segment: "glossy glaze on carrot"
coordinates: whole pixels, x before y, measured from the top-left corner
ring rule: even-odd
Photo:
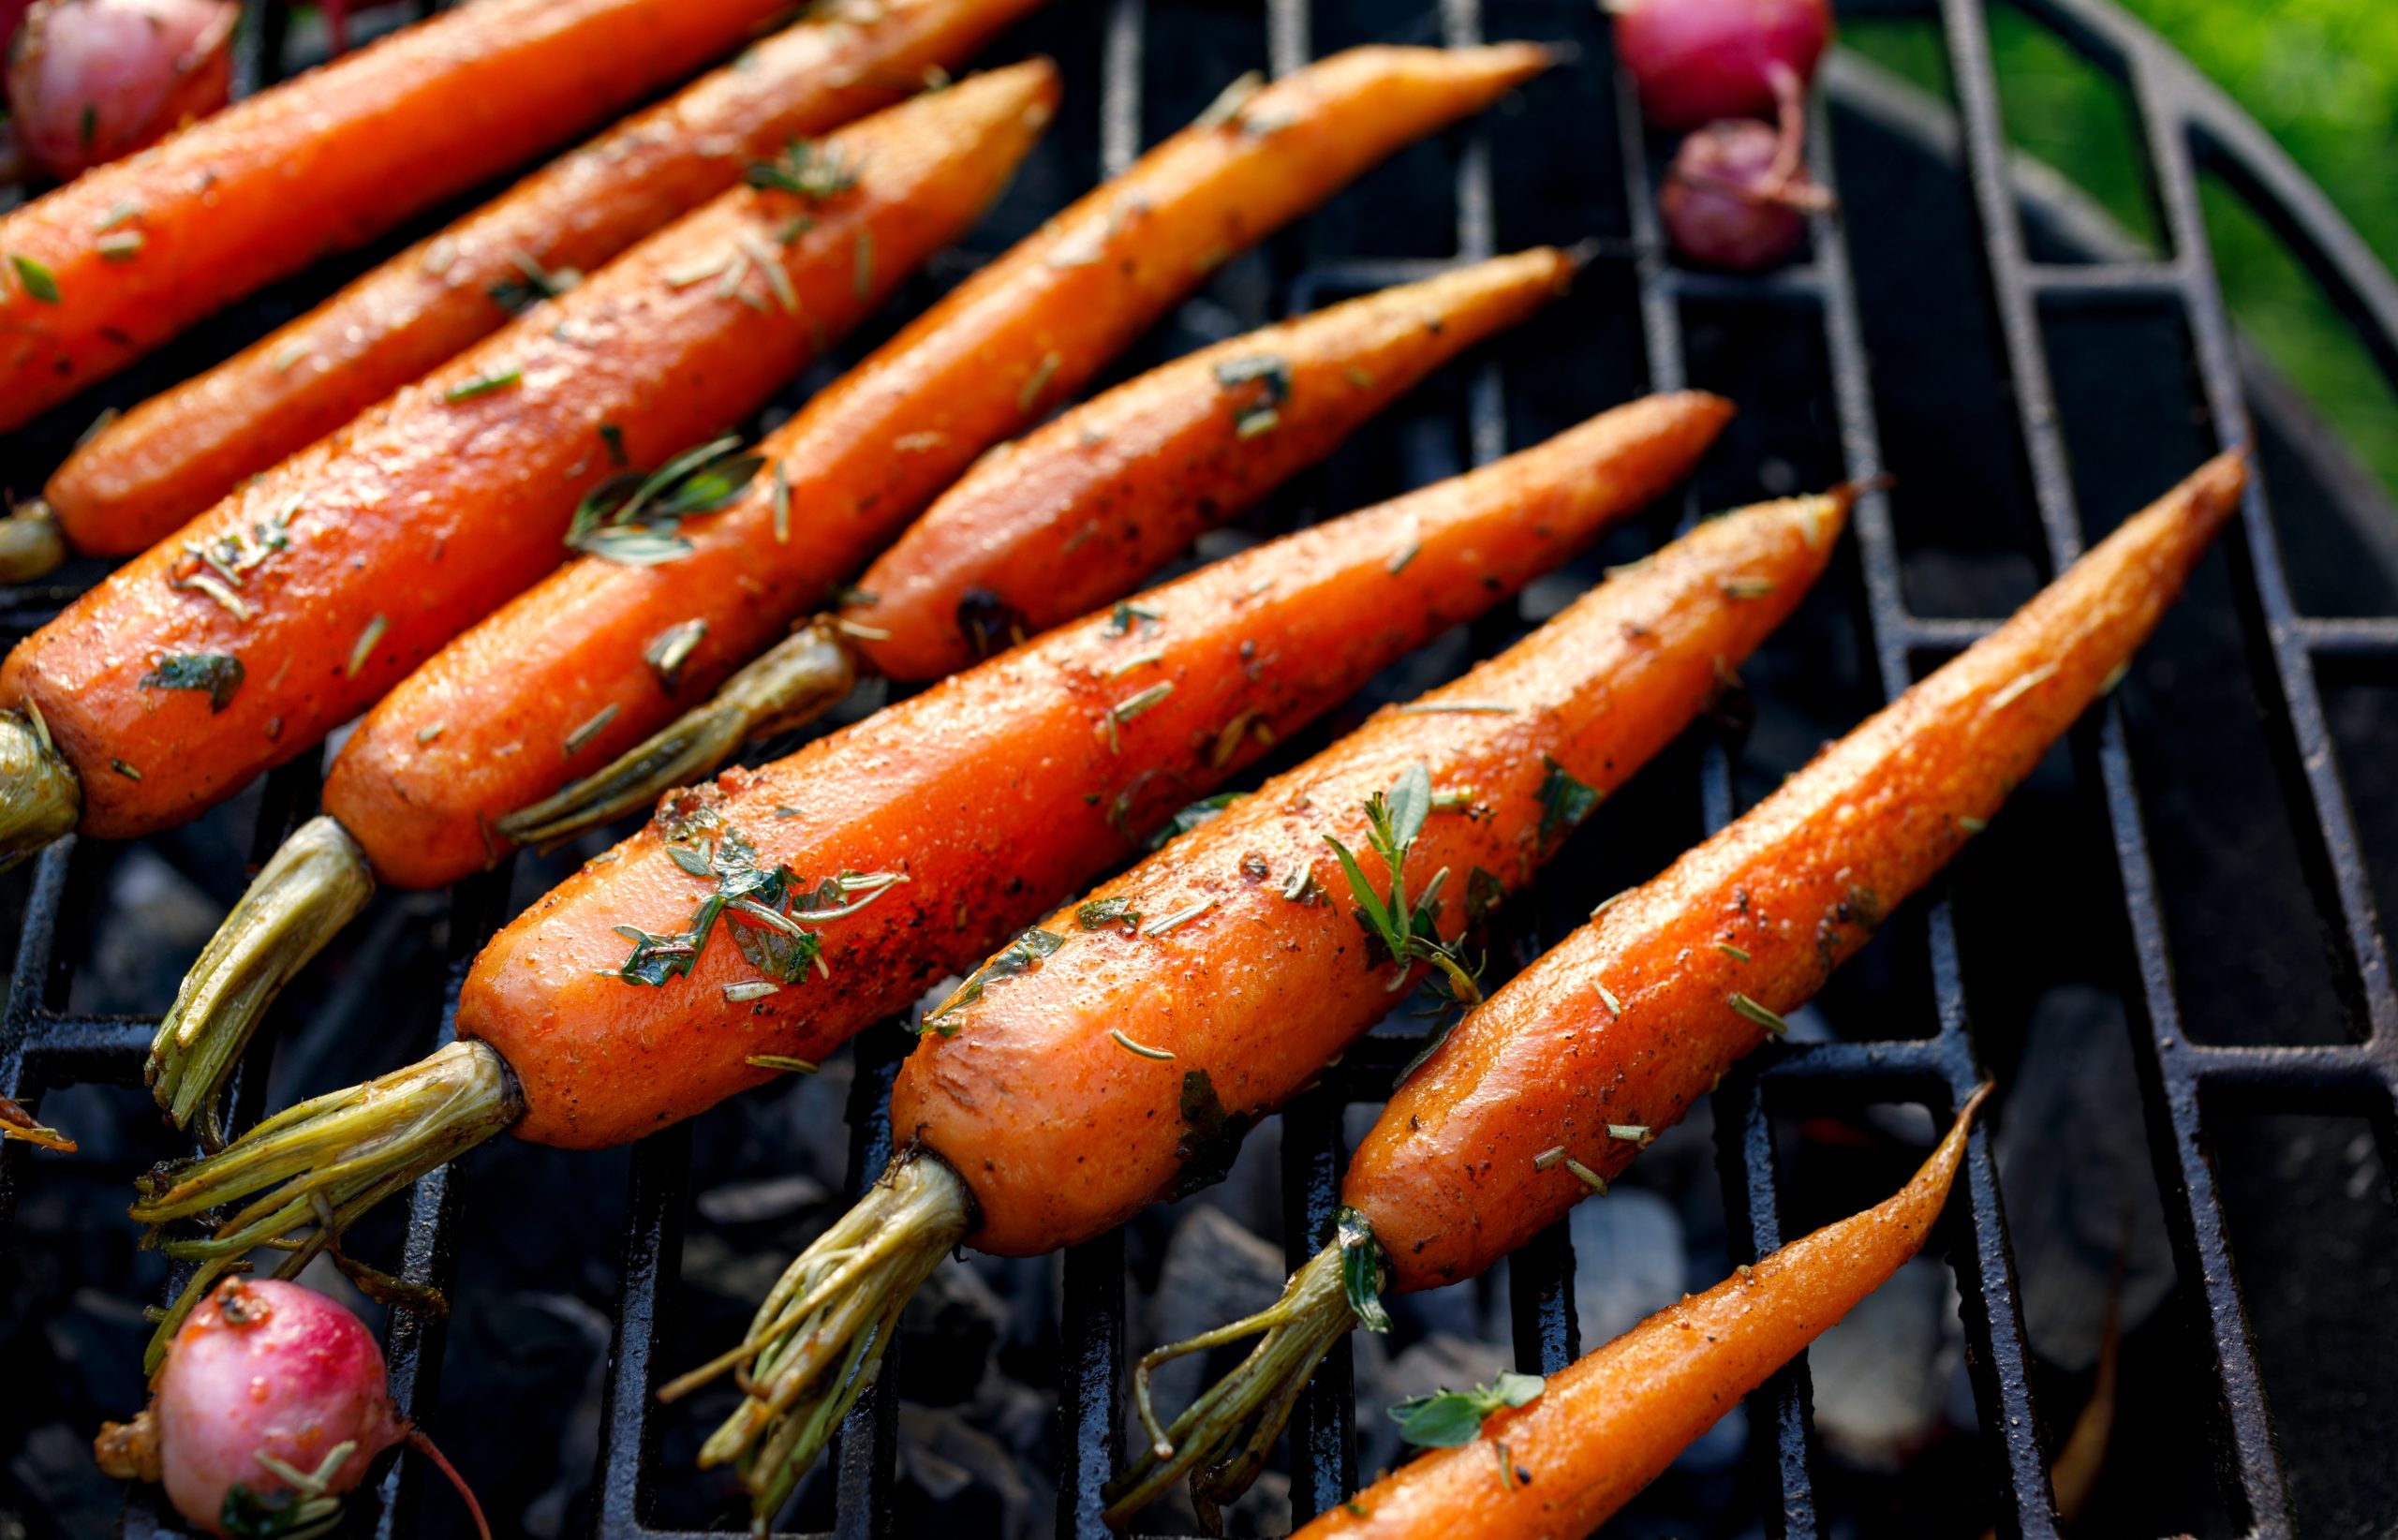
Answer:
[[[43,496],[78,551],[124,555],[146,549],[259,471],[323,436],[509,321],[509,294],[538,293],[539,280],[593,271],[637,241],[735,184],[748,165],[782,153],[788,141],[821,134],[909,95],[930,68],[958,67],[993,35],[1040,0],[849,0],[747,49],[739,58],[528,177],[491,203],[377,266],[333,297],[212,369],[132,408],[83,441],[47,484]]]
[[[1706,1292],[1650,1315],[1618,1339],[1554,1374],[1528,1405],[1492,1414],[1473,1442],[1423,1454],[1298,1531],[1299,1540],[1561,1540],[1588,1534],[1632,1498],[1730,1409],[1917,1254],[1945,1205],[1963,1152],[1973,1106],[1970,1103],[1926,1162],[1896,1195],[1871,1209],[1812,1232]]]
[[[674,862],[656,823],[585,867],[496,937],[476,962],[460,1000],[459,1032],[490,1043],[513,1069],[526,1103],[521,1136],[570,1148],[614,1145],[699,1111],[772,1074],[747,1061],[759,1054],[815,1059],[988,951],[1295,727],[1353,692],[1378,669],[1586,546],[1606,524],[1651,500],[1688,471],[1730,411],[1715,398],[1686,393],[1635,402],[1491,466],[1243,553],[1150,592],[1123,616],[1096,615],[981,665],[756,772],[733,771],[666,806],[700,802],[755,844],[761,866],[788,865],[809,883],[842,871],[902,871],[910,880],[822,932],[824,971],[750,1002],[729,1004],[723,991],[758,976],[729,938],[718,935],[689,975],[653,988],[612,976],[630,949],[614,926],[679,930],[710,887]]]
[[[1666,1126],[1768,1033],[1740,999],[1777,1014],[1805,1002],[1887,913],[1951,859],[2133,656],[2240,498],[2245,462],[2220,457],[2124,526],[1997,629],[1822,754],[1753,809],[1567,938],[1472,1014],[1397,1092],[1350,1162],[1343,1199],[1369,1221],[1399,1290],[1437,1286],[1478,1274],[1565,1213],[1589,1190],[1561,1160],[1540,1158],[1557,1148],[1604,1178],[1620,1172],[1640,1147],[1609,1134],[1609,1125]]]
[[[733,46],[785,10],[785,0],[489,0],[443,13],[207,117],[144,152],[97,169],[0,217],[0,250],[16,269],[0,301],[0,432],[18,426],[238,297],[373,236],[570,137]],[[24,282],[24,262],[40,269],[50,299]]]
[[[1498,330],[1516,324],[1568,285],[1573,264],[1561,251],[1544,247],[1376,293],[1203,349],[1150,372],[982,459],[868,570],[843,615],[861,630],[858,648],[886,678],[935,679],[1111,600],[1299,468],[1323,459],[1349,434],[1451,358]]]
[[[1054,108],[1055,69],[1038,62],[996,72],[867,118],[836,137],[858,181],[827,199],[737,188],[652,237],[564,297],[545,304],[328,438],[283,463],[96,587],[14,650],[0,672],[0,705],[34,701],[82,784],[82,828],[108,838],[165,827],[231,793],[257,773],[309,748],[473,621],[555,565],[578,498],[626,463],[654,466],[758,407],[836,334],[869,313],[909,268],[963,232],[998,192]],[[158,687],[158,670],[176,658],[234,658],[242,672],[230,693]],[[870,282],[861,283],[853,253],[869,241],[885,255]],[[223,572],[227,540],[263,555],[244,571]],[[521,748],[557,757],[557,740]]]
[[[1069,908],[1042,923],[1067,943],[1028,973],[997,983],[944,1018],[955,1034],[927,1033],[903,1066],[892,1097],[895,1132],[945,1160],[974,1193],[979,1222],[970,1242],[997,1254],[1037,1254],[1099,1235],[1176,1187],[1190,1164],[1208,1158],[1200,1106],[1241,1127],[1279,1106],[1396,1004],[1393,965],[1366,931],[1327,837],[1364,852],[1367,798],[1385,792],[1412,762],[1428,766],[1433,793],[1461,800],[1430,815],[1407,861],[1407,892],[1420,896],[1445,869],[1441,933],[1456,938],[1478,889],[1519,889],[1572,826],[1556,812],[1561,773],[1604,796],[1682,730],[1714,693],[1722,676],[1792,612],[1828,559],[1845,503],[1807,497],[1717,520],[1585,596],[1517,646],[1407,707],[1385,709],[1357,732],[1094,892],[1091,902],[1124,901],[1150,924],[1085,929]],[[1369,880],[1386,892],[1389,877],[1377,856],[1358,857]],[[1152,934],[1156,921],[1188,915],[1169,931]]]

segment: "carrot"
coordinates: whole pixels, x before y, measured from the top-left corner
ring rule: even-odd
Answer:
[[[336,1215],[286,1261],[294,1268],[395,1186],[503,1129],[554,1147],[594,1148],[635,1138],[822,1055],[1013,933],[1203,792],[1415,645],[1497,602],[1686,474],[1729,414],[1716,398],[1680,393],[1624,406],[1508,461],[1234,556],[1079,624],[958,675],[771,765],[668,798],[654,824],[593,862],[493,940],[467,976],[457,1019],[462,1040],[414,1068],[286,1110],[206,1161],[153,1174],[133,1216],[155,1227],[228,1204],[232,1213],[211,1238],[163,1243],[203,1265],[185,1302],[254,1247],[318,1223],[318,1200]]]
[[[1947,1135],[1903,1189],[1884,1203],[1792,1242],[1711,1289],[1659,1311],[1558,1373],[1510,1389],[1530,1399],[1490,1411],[1467,1441],[1429,1450],[1296,1532],[1300,1540],[1536,1540],[1590,1533],[1621,1507],[1721,1416],[1917,1255],[1946,1204],[1975,1111],[1991,1088],[1986,1085],[1963,1105]],[[1453,1393],[1435,1399],[1465,1401],[1458,1429],[1481,1407]]]
[[[1146,1416],[1147,1374],[1159,1363],[1200,1347],[1263,1334],[1248,1359],[1164,1430],[1150,1418],[1153,1449],[1118,1482],[1115,1513],[1127,1515],[1191,1470],[1207,1501],[1226,1503],[1246,1485],[1316,1359],[1361,1318],[1383,1329],[1378,1291],[1435,1287],[1480,1274],[1621,1173],[1655,1130],[1668,1125],[1814,992],[1886,915],[1944,866],[2131,659],[2240,497],[2245,461],[2235,453],[2212,462],[2099,545],[2001,628],[1918,684],[1652,881],[1618,897],[1467,1016],[1398,1088],[1348,1165],[1340,1235],[1295,1275],[1280,1302],[1246,1321],[1148,1355],[1135,1377]]]
[[[350,248],[593,124],[722,51],[781,11],[785,0],[491,0],[449,11],[202,119],[144,153],[99,168],[0,218],[0,253],[11,270],[0,318],[0,432],[17,427],[238,297],[301,270],[328,251]]]
[[[1114,600],[1215,524],[1229,519],[1300,467],[1322,459],[1356,426],[1475,341],[1519,321],[1568,283],[1573,264],[1562,253],[1547,247],[1389,289],[1197,351],[1064,415],[974,467],[866,571],[842,613],[873,669],[896,680],[930,681]]]
[[[999,460],[1004,475],[971,474],[925,515],[924,526],[972,525],[1024,586],[1046,564],[1065,588],[1094,568],[1106,575],[1098,600],[1118,598],[1156,558],[1143,532],[1156,524],[1177,544],[1196,524],[1236,512],[1443,360],[1540,304],[1571,272],[1563,254],[1544,250],[1470,267],[1227,343],[1170,364],[1060,417]],[[306,822],[261,871],[186,977],[156,1036],[147,1072],[155,1095],[179,1127],[210,1110],[260,1014],[290,976],[363,905],[386,859],[373,821],[354,838],[336,815],[350,803],[341,789],[328,798],[335,810]],[[656,784],[685,784],[710,773],[763,718],[804,719],[807,703],[829,704],[846,693],[858,667],[850,638],[820,623],[775,648],[727,685],[715,700],[598,776],[623,777],[625,791],[600,807],[654,805]],[[930,583],[944,560],[976,571],[988,565],[979,544],[937,540],[905,570]],[[1281,367],[1291,358],[1288,417],[1265,433],[1252,426],[1277,379],[1250,378],[1259,358]],[[649,660],[664,689],[699,639],[688,628],[668,631]],[[1104,517],[1111,538],[1087,559],[1052,526]],[[1341,361],[1380,371],[1368,387],[1341,378]],[[335,762],[335,788],[350,787],[348,748]],[[1028,538],[986,515],[994,509],[1018,517]],[[1239,379],[1227,387],[1214,372],[1236,364]],[[559,797],[583,807],[588,793],[570,787]],[[955,618],[936,615],[929,625],[946,635]],[[803,696],[792,684],[811,680],[824,687]],[[873,633],[876,638],[903,638],[904,625]]]
[[[749,48],[737,64],[722,67],[519,183],[511,191],[374,269],[314,309],[214,368],[126,412],[84,441],[49,481],[44,500],[76,551],[127,555],[157,542],[255,473],[293,453],[506,323],[511,314],[740,181],[745,167],[907,96],[930,68],[955,66],[1039,0],[901,0],[901,4],[836,6]]]
[[[703,1449],[703,1464],[738,1457],[762,1504],[792,1477],[880,1354],[846,1330],[896,1310],[940,1256],[963,1240],[998,1254],[1032,1255],[1095,1236],[1155,1202],[1221,1179],[1246,1129],[1278,1106],[1392,1008],[1404,985],[1429,964],[1456,999],[1475,998],[1458,938],[1508,891],[1520,886],[1584,814],[1684,727],[1712,694],[1726,662],[1744,657],[1791,612],[1828,561],[1847,501],[1837,495],[1769,505],[1710,524],[1571,606],[1521,644],[1409,706],[1396,708],[1016,939],[931,1014],[893,1090],[893,1128],[906,1145],[881,1183],[793,1266],[740,1348],[669,1389],[678,1395],[717,1370],[764,1355],[744,1377],[751,1397]]]
[[[1304,212],[1389,151],[1490,101],[1548,61],[1541,49],[1514,45],[1471,50],[1362,49],[1333,56],[1258,92],[1237,114],[1177,135],[960,286],[759,447],[774,467],[741,499],[690,532],[693,552],[648,570],[588,561],[570,565],[463,637],[364,723],[328,786],[328,806],[386,862],[392,881],[435,886],[489,864],[507,842],[491,837],[501,822],[558,788],[565,770],[604,765],[706,693],[852,574],[988,446],[1035,422],[1192,289],[1225,256]],[[648,656],[676,628],[700,636],[680,663],[675,694],[664,692]],[[859,247],[861,273],[886,259],[874,246]]]
[[[826,198],[737,188],[640,244],[585,285],[536,310],[261,478],[103,583],[16,648],[0,670],[0,705],[35,707],[81,789],[81,827],[103,837],[126,837],[170,824],[231,793],[257,773],[303,751],[377,697],[449,638],[555,564],[580,497],[611,475],[615,457],[651,465],[757,407],[836,333],[866,316],[907,269],[964,230],[997,192],[1053,109],[1056,73],[1045,62],[1014,67],[874,116],[830,141],[855,184]],[[621,559],[651,559],[674,538],[627,525],[586,533],[585,543]],[[862,285],[852,253],[870,240],[885,258]],[[708,501],[705,473],[658,502]]]

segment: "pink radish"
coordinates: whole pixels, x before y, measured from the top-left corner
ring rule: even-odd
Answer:
[[[404,1441],[426,1455],[458,1488],[484,1540],[491,1535],[472,1494],[430,1443],[400,1418],[388,1392],[384,1362],[375,1339],[356,1317],[332,1299],[292,1282],[228,1278],[185,1321],[154,1383],[152,1403],[129,1424],[106,1424],[95,1444],[99,1464],[111,1476],[161,1482],[174,1509],[200,1531],[218,1535],[311,1532],[338,1515],[340,1498],[362,1483],[376,1457]]]
[[[217,111],[230,96],[230,38],[240,9],[233,0],[36,0],[9,48],[6,85],[13,126],[22,153],[40,170],[62,180],[144,147],[186,121]]]
[[[1617,55],[1635,79],[1645,112],[1654,124],[1669,128],[1691,127],[1716,118],[1772,116],[1784,96],[1803,89],[1830,37],[1832,24],[1828,0],[1601,0],[1613,16]]]
[[[1686,138],[1659,193],[1660,209],[1670,239],[1681,255],[1701,265],[1738,271],[1760,270],[1787,259],[1805,238],[1807,215],[1830,207],[1829,196],[1807,176],[1790,129],[1780,132],[1755,120],[1737,119],[1713,123]]]

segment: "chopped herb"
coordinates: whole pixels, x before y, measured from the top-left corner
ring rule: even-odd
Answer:
[[[1164,659],[1165,654],[1162,651],[1149,651],[1121,661],[1106,671],[1103,676],[1112,681],[1139,668],[1157,664]]]
[[[476,378],[449,387],[444,393],[444,402],[453,404],[466,401],[511,388],[521,384],[522,370],[510,370],[503,373]]]
[[[2057,674],[2057,666],[2051,663],[2043,665],[2016,677],[2000,689],[1991,700],[1985,709],[1990,712],[2001,710],[2030,690]]]
[[[790,194],[816,203],[853,188],[857,181],[857,168],[848,163],[840,143],[794,139],[788,143],[783,155],[772,160],[754,163],[747,169],[746,179],[749,186]]]
[[[208,696],[212,715],[222,713],[244,681],[244,668],[237,657],[219,654],[178,654],[162,657],[154,669],[140,678],[139,687],[145,689],[200,690]]]
[[[1147,848],[1152,851],[1160,849],[1173,839],[1214,820],[1221,811],[1242,800],[1247,793],[1225,791],[1191,803],[1177,811],[1166,824],[1147,841]]]
[[[730,984],[722,986],[722,996],[728,1003],[742,1003],[779,993],[781,985],[776,983],[762,980]]]
[[[1276,355],[1259,354],[1226,360],[1215,365],[1213,373],[1219,386],[1229,391],[1253,382],[1263,387],[1258,395],[1236,410],[1235,422],[1236,437],[1245,440],[1280,425],[1279,407],[1290,399],[1292,374],[1287,361]]]
[[[1264,728],[1258,708],[1247,708],[1236,715],[1220,731],[1210,750],[1209,761],[1211,768],[1221,770],[1227,765],[1253,727],[1270,734],[1270,729]]]
[[[2101,681],[2099,691],[2101,695],[2110,695],[2117,689],[2128,674],[2131,663],[2129,659],[2125,659],[2115,665]]]
[[[729,256],[709,259],[663,274],[662,279],[669,289],[678,291],[723,275],[733,266],[733,259]]]
[[[347,663],[346,677],[355,678],[370,659],[375,648],[388,629],[388,621],[385,615],[378,614],[372,617],[356,640]]]
[[[421,746],[427,746],[438,739],[446,730],[446,724],[437,723],[417,730],[414,734],[416,742]]]
[[[1361,390],[1370,390],[1376,385],[1376,377],[1370,372],[1357,365],[1350,365],[1344,369],[1344,377],[1353,387]]]
[[[764,462],[757,455],[735,454],[739,439],[728,435],[674,457],[646,478],[629,472],[611,477],[592,489],[579,503],[565,540],[568,547],[625,565],[646,566],[672,560],[693,549],[678,530],[683,518],[717,511],[730,503],[746,489]]]
[[[1733,943],[1719,940],[1716,944],[1719,951],[1739,962],[1745,963],[1752,960],[1750,952]]]
[[[1192,130],[1205,132],[1223,126],[1233,122],[1251,97],[1264,88],[1266,81],[1263,72],[1252,70],[1244,73],[1232,81],[1192,122]]]
[[[1517,708],[1503,703],[1482,702],[1435,702],[1412,703],[1395,707],[1395,715],[1513,715]]]
[[[1566,1146],[1559,1145],[1544,1151],[1534,1157],[1533,1164],[1536,1171],[1546,1173],[1566,1158],[1568,1152]]]
[[[1465,903],[1465,913],[1469,926],[1479,926],[1503,903],[1507,890],[1498,878],[1476,864],[1469,872]]]
[[[745,232],[737,243],[785,315],[798,315],[799,302],[795,288],[777,251],[760,237]]]
[[[117,774],[137,781],[142,779],[141,771],[121,758],[111,760],[111,767]]]
[[[1088,900],[1076,908],[1076,918],[1080,928],[1087,932],[1102,929],[1111,925],[1120,923],[1132,927],[1138,927],[1141,916],[1132,907],[1132,899],[1121,896],[1114,897]]]
[[[1596,919],[1631,895],[1636,889],[1624,889],[1613,894],[1594,907],[1590,914],[1590,918]]]
[[[1062,363],[1061,356],[1053,350],[1044,354],[1015,396],[1018,410],[1029,410],[1052,379]]]
[[[842,608],[873,608],[880,603],[879,595],[872,591],[851,585],[843,585],[834,590],[830,600],[835,606]]]
[[[1313,903],[1323,896],[1315,882],[1312,870],[1309,866],[1301,865],[1294,867],[1281,885],[1280,891],[1283,897],[1294,902]]]
[[[118,407],[109,407],[98,412],[75,441],[75,447],[79,450],[87,446],[110,427],[121,414]]]
[[[874,273],[874,253],[872,234],[869,230],[861,229],[855,235],[853,258],[853,292],[860,301],[866,299],[871,291]]]
[[[1542,760],[1547,770],[1538,794],[1544,810],[1538,834],[1544,843],[1578,826],[1600,803],[1602,795],[1597,790],[1582,782],[1546,753]]]
[[[768,1055],[748,1056],[744,1061],[750,1066],[789,1074],[810,1074],[818,1073],[819,1065],[814,1061],[791,1056]],[[728,985],[728,996],[733,986]]]
[[[1162,612],[1134,601],[1119,600],[1114,607],[1103,633],[1109,637],[1120,637],[1131,633],[1136,619],[1144,623],[1144,633],[1164,619]]]
[[[1620,999],[1603,983],[1595,983],[1594,989],[1612,1015],[1620,1016],[1623,1011]]]
[[[1603,1196],[1608,1192],[1608,1184],[1605,1179],[1588,1166],[1568,1156],[1563,1162],[1567,1170],[1595,1194]]]
[[[1174,693],[1175,686],[1168,680],[1149,687],[1112,705],[1107,713],[1111,751],[1118,751],[1117,728],[1134,719],[1162,703]]]
[[[1162,1061],[1171,1061],[1177,1057],[1172,1051],[1142,1044],[1130,1037],[1119,1029],[1111,1029],[1110,1036],[1118,1045],[1142,1058]]]
[[[611,703],[570,732],[563,742],[563,757],[570,757],[578,753],[604,730],[620,713],[619,703]]]
[[[987,985],[1029,972],[1065,943],[1066,938],[1034,927],[1022,932],[965,981],[962,986],[921,1023],[919,1030],[934,1029],[945,1036],[955,1035],[957,1026],[947,1018],[982,999]]]
[[[503,309],[512,315],[521,313],[538,303],[563,295],[581,282],[582,274],[572,267],[550,271],[531,255],[519,249],[510,258],[517,274],[492,285],[486,292]]]
[[[98,233],[105,233],[117,229],[126,223],[141,216],[144,211],[141,205],[130,201],[120,201],[112,206],[101,218],[95,222],[94,230]]]
[[[1384,1270],[1384,1256],[1366,1216],[1353,1207],[1342,1206],[1334,1210],[1335,1242],[1340,1251],[1344,1295],[1359,1325],[1370,1331],[1387,1334],[1392,1328],[1392,1321],[1379,1297]]]
[[[778,819],[786,819],[803,816],[800,809],[784,805],[777,805],[773,810],[773,815]]]
[[[1245,441],[1280,426],[1280,414],[1276,408],[1261,407],[1242,411],[1235,422],[1236,440]]]
[[[1656,1132],[1649,1125],[1610,1123],[1606,1127],[1610,1137],[1622,1141],[1634,1143],[1644,1149],[1655,1141]]]
[[[1960,816],[1957,820],[1958,824],[1968,833],[1976,835],[1985,831],[1988,825],[1985,820],[1969,816]]]
[[[644,660],[653,671],[662,689],[672,693],[678,687],[682,668],[708,631],[705,619],[694,618],[669,626],[651,640],[643,653]]]
[[[54,276],[49,268],[34,259],[18,254],[10,254],[8,260],[18,279],[29,297],[39,303],[54,305],[60,303],[60,292]]]
[[[296,338],[275,350],[269,360],[270,367],[278,375],[284,374],[313,354],[313,346],[305,338]]]
[[[1786,1036],[1788,1029],[1787,1023],[1777,1014],[1746,995],[1735,992],[1728,997],[1728,1003],[1735,1013],[1761,1027],[1777,1039]]]
[[[1171,1202],[1223,1180],[1239,1150],[1241,1141],[1256,1118],[1226,1111],[1205,1070],[1185,1071],[1178,1106],[1186,1132],[1175,1148],[1181,1169],[1162,1200]]]
[[[421,264],[427,274],[437,278],[445,276],[455,261],[459,250],[454,238],[445,235],[435,240],[426,249]]]
[[[774,466],[772,475],[772,526],[777,544],[786,544],[789,539],[791,496],[786,463],[778,457]]]
[[[1433,878],[1423,896],[1411,906],[1406,896],[1404,867],[1407,855],[1430,810],[1432,799],[1428,766],[1419,760],[1403,768],[1387,793],[1376,792],[1363,806],[1369,823],[1368,845],[1384,863],[1392,882],[1387,897],[1374,891],[1351,851],[1332,835],[1323,837],[1340,863],[1356,904],[1355,915],[1370,940],[1377,940],[1398,970],[1389,985],[1393,990],[1405,982],[1414,962],[1423,960],[1443,972],[1454,1000],[1470,1003],[1481,999],[1473,972],[1464,968],[1458,945],[1438,940],[1439,889],[1447,868]]]
[[[655,936],[627,925],[614,927],[635,945],[616,974],[629,982],[657,986],[689,973],[720,920],[728,922],[736,949],[771,982],[795,984],[812,969],[824,973],[821,935],[802,928],[802,922],[821,923],[856,912],[907,878],[900,873],[845,871],[810,888],[788,866],[760,867],[754,844],[707,806],[686,794],[671,800],[656,820],[668,839],[667,852],[681,869],[717,886],[696,908],[687,931]]]
[[[1398,1421],[1401,1437],[1409,1444],[1421,1448],[1460,1447],[1476,1440],[1487,1417],[1503,1409],[1523,1407],[1544,1392],[1543,1377],[1508,1371],[1500,1373],[1489,1385],[1404,1399],[1391,1408],[1390,1414]]]
[[[1386,563],[1386,572],[1395,576],[1402,573],[1421,552],[1421,541],[1413,541]]]
[[[1724,580],[1720,585],[1720,589],[1726,597],[1737,600],[1752,600],[1770,596],[1775,590],[1776,585],[1770,580],[1755,578],[1737,577]]]
[[[104,259],[112,262],[129,261],[138,255],[145,243],[145,238],[141,231],[123,231],[104,236],[96,243],[96,249]]]
[[[1151,922],[1138,932],[1142,937],[1151,939],[1162,937],[1215,908],[1219,900],[1209,897]]]
[[[611,464],[619,468],[627,467],[629,464],[624,445],[623,429],[615,422],[603,422],[598,425],[597,431],[607,449]]]

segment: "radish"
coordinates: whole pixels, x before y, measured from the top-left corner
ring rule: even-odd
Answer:
[[[9,48],[6,80],[7,96],[20,147],[36,167],[61,180],[141,149],[189,120],[217,111],[230,96],[230,38],[240,12],[235,0],[36,0]]]
[[[1830,207],[1830,196],[1807,176],[1792,135],[1748,118],[1713,123],[1686,138],[1659,193],[1660,211],[1673,245],[1699,265],[1740,271],[1767,268],[1788,258],[1805,238],[1807,215]]]
[[[456,1486],[484,1540],[491,1536],[476,1500],[448,1460],[401,1417],[389,1394],[380,1348],[360,1320],[332,1299],[292,1282],[229,1277],[187,1318],[154,1384],[152,1404],[127,1424],[107,1423],[95,1443],[99,1465],[111,1476],[161,1482],[177,1513],[205,1533],[240,1536],[273,1534],[293,1540],[331,1526],[340,1513],[340,1498],[362,1483],[377,1456],[404,1442],[424,1454]]]
[[[1613,16],[1616,52],[1636,84],[1646,116],[1658,126],[1672,128],[1691,127],[1717,118],[1768,117],[1802,91],[1833,31],[1828,0],[1601,0]]]

